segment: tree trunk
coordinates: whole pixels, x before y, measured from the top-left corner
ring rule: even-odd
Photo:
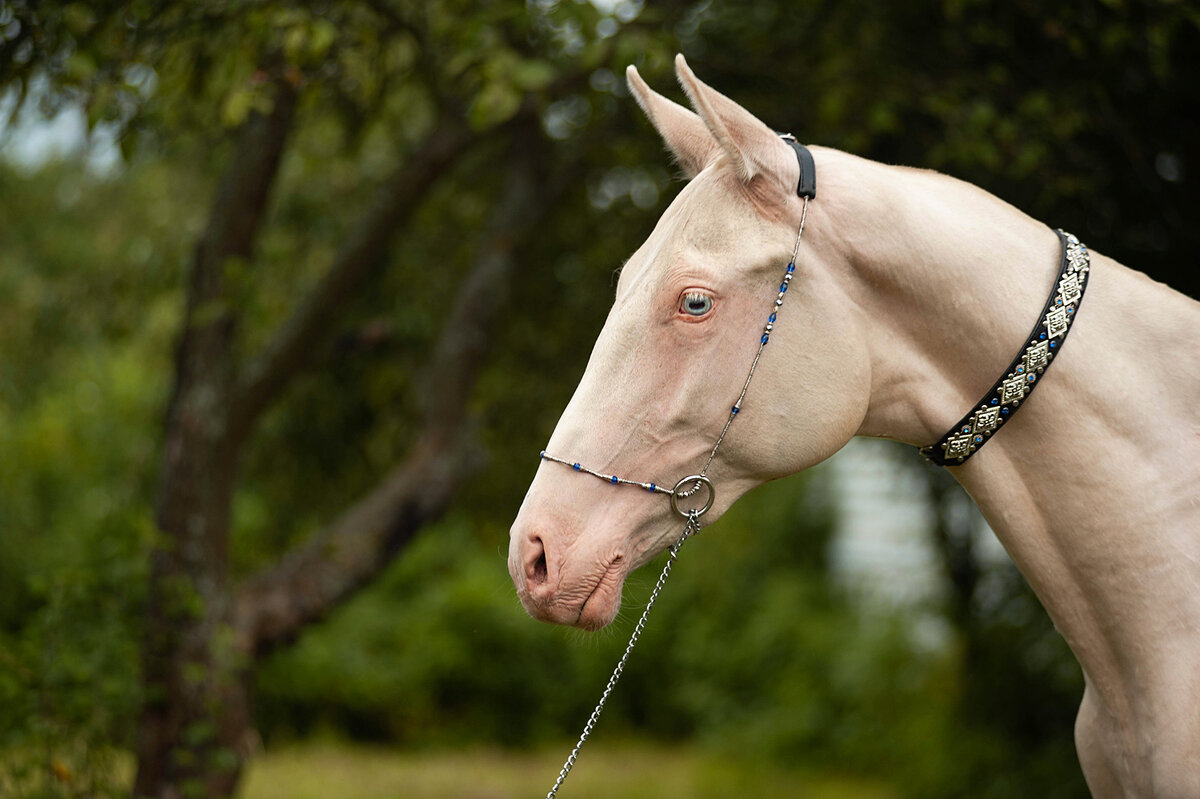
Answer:
[[[448,165],[482,136],[470,137],[451,118],[444,119],[386,183],[318,284],[257,358],[238,373],[231,353],[237,318],[223,287],[224,266],[233,257],[248,261],[296,102],[290,87],[283,86],[271,114],[252,117],[240,134],[236,153],[217,193],[208,228],[194,255],[184,329],[177,352],[175,385],[168,411],[156,520],[160,535],[152,555],[143,662],[145,694],[138,744],[134,796],[164,799],[231,796],[251,749],[251,681],[256,660],[368,584],[422,527],[446,511],[455,489],[477,465],[463,419],[488,340],[487,332],[516,262],[515,248],[554,199],[537,191],[536,135],[522,136],[492,218],[424,377],[422,429],[408,457],[315,537],[239,588],[229,585],[228,545],[239,455],[259,419],[295,375],[309,365],[348,297],[360,290],[383,261],[388,243]]]
[[[156,517],[159,534],[151,557],[145,637],[142,646],[144,701],[137,745],[138,766],[134,796],[162,798],[228,795],[236,782],[241,761],[240,747],[246,728],[246,706],[240,666],[229,642],[228,539],[240,441],[229,436],[229,403],[234,380],[231,350],[237,319],[225,284],[225,268],[232,259],[249,260],[291,125],[296,101],[294,86],[280,79],[270,113],[252,115],[239,132],[235,153],[215,196],[207,228],[193,255],[184,326],[176,353],[174,390],[168,406]]]

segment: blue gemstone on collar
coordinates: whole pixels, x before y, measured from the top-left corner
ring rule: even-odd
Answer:
[[[1001,409],[1001,414],[1004,415],[1008,415],[1009,413],[1009,408],[1006,407]]]
[[[1043,340],[1046,338],[1046,334],[1044,332],[1039,334],[1039,340]]]
[[[969,433],[970,431],[970,427],[969,425],[967,426],[963,426],[962,431],[964,433]]]
[[[991,403],[993,405],[997,405],[999,401],[998,398],[992,398]]]
[[[1029,382],[1033,382],[1035,380],[1036,376],[1032,374],[1028,375],[1027,379]]]
[[[1049,345],[1051,349],[1052,348],[1056,348],[1058,342],[1056,341],[1051,341]]]
[[[975,443],[979,443],[983,441],[983,437],[980,435],[976,435],[974,438]]]

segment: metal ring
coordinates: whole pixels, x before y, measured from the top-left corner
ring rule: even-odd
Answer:
[[[693,514],[697,518],[710,510],[715,500],[715,489],[711,481],[705,475],[695,474],[683,478],[675,485],[670,494],[670,502],[673,511],[686,518],[690,518]],[[680,496],[689,496],[699,489],[700,484],[708,488],[708,499],[702,508],[681,509],[678,503]],[[684,484],[695,483],[699,484],[692,491],[684,493],[681,489]]]

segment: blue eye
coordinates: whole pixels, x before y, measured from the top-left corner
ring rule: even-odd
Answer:
[[[690,292],[684,295],[681,305],[681,311],[689,315],[697,317],[705,315],[712,309],[713,303],[713,299],[709,296],[696,292]]]

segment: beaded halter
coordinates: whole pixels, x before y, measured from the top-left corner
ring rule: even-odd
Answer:
[[[611,484],[637,487],[654,494],[668,495],[673,511],[686,519],[680,538],[668,550],[668,559],[632,633],[630,639],[578,741],[568,757],[546,799],[553,799],[575,763],[582,746],[589,736],[634,647],[642,632],[647,618],[671,570],[680,548],[687,539],[700,531],[700,517],[710,510],[715,500],[715,488],[706,474],[733,421],[738,415],[762,353],[769,340],[796,268],[795,262],[803,233],[809,201],[815,198],[815,166],[811,153],[790,134],[779,135],[795,151],[800,168],[797,194],[803,201],[800,223],[794,247],[742,388],[702,469],[697,473],[683,477],[670,490],[653,482],[643,482],[596,471],[579,463],[554,456],[542,450],[540,460],[558,463]],[[707,499],[702,506],[682,507],[680,503],[697,494],[702,488],[707,490]]]

